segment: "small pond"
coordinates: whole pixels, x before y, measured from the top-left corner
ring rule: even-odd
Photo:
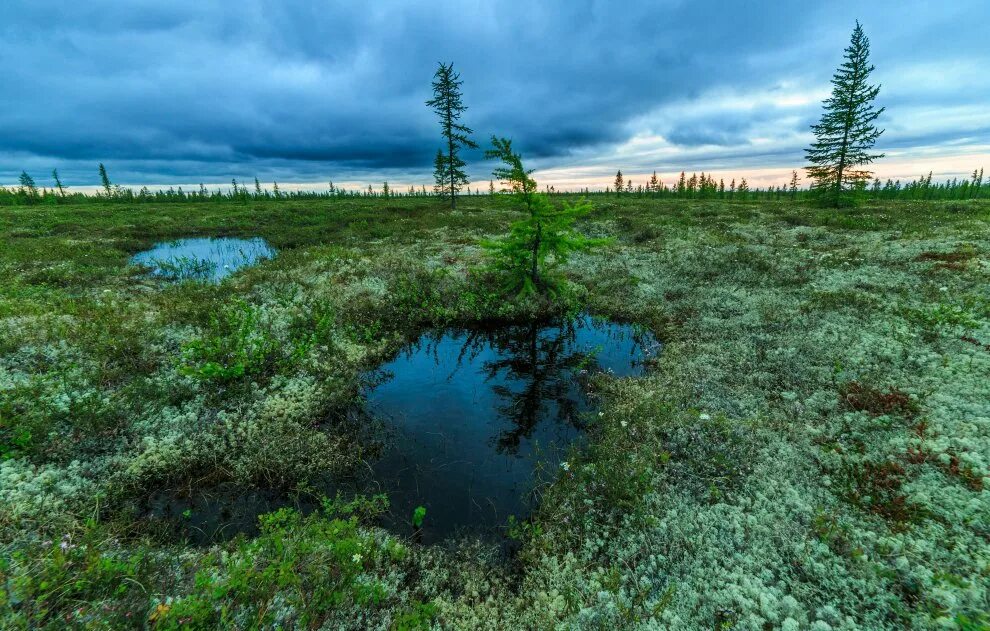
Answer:
[[[428,509],[423,528],[416,536],[427,544],[462,533],[500,536],[511,514],[522,519],[532,511],[534,487],[557,479],[570,448],[579,447],[586,424],[597,418],[588,390],[590,377],[599,370],[622,376],[640,375],[660,350],[660,344],[650,333],[632,325],[614,323],[585,315],[565,324],[538,324],[503,326],[495,329],[451,330],[428,333],[399,352],[395,358],[367,374],[362,407],[357,416],[374,425],[381,451],[355,479],[322,488],[330,497],[337,493],[388,493],[391,506],[381,525],[404,537],[412,534],[411,515],[416,506]],[[231,492],[215,490],[185,497],[161,496],[152,499],[151,514],[178,522],[188,538],[203,543],[239,532],[253,532],[257,515],[294,502],[265,490]],[[305,510],[314,503],[293,501]]]
[[[276,252],[263,238],[244,239],[223,237],[224,238],[188,238],[158,243],[151,249],[137,253],[131,259],[132,264],[145,266],[151,269],[153,275],[174,280],[185,280],[189,279],[217,282],[240,269],[274,257]]]
[[[423,336],[375,373],[381,380],[365,394],[370,413],[385,420],[390,435],[384,455],[371,466],[377,480],[390,499],[395,529],[406,528],[412,511],[422,504],[427,510],[424,540],[443,538],[460,530],[485,531],[503,529],[510,514],[522,518],[530,512],[530,496],[535,484],[554,481],[570,447],[579,439],[593,405],[586,392],[589,376],[596,371],[607,371],[623,377],[642,373],[645,361],[657,353],[660,345],[648,334],[630,325],[611,323],[584,316],[567,325],[519,325],[484,331],[453,331]]]

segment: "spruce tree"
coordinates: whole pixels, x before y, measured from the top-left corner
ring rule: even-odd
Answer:
[[[798,190],[798,184],[799,180],[798,175],[796,170],[792,170],[792,177],[789,184],[789,191],[792,198],[795,198]]]
[[[749,189],[748,184],[745,178],[742,178],[737,187],[736,192],[740,198],[744,200],[748,199]]]
[[[61,197],[66,197],[66,193],[57,171],[57,169],[53,169],[52,175],[56,185],[57,190],[58,190]]]
[[[882,132],[873,124],[886,108],[874,109],[874,102],[881,86],[868,84],[868,79],[875,67],[869,63],[869,41],[857,20],[849,45],[845,50],[845,60],[836,71],[831,81],[833,88],[831,96],[824,101],[824,112],[819,123],[811,127],[817,139],[806,151],[807,160],[813,165],[805,168],[814,182],[813,187],[824,203],[838,207],[849,201],[848,191],[861,190],[871,172],[858,167],[866,166],[884,155],[870,153]]]
[[[657,176],[656,171],[654,171],[649,181],[649,185],[648,186],[649,190],[655,194],[660,192],[660,181]]]
[[[19,183],[22,191],[34,198],[38,193],[36,184],[34,180],[26,171],[23,171],[19,177]]]
[[[112,185],[108,176],[107,171],[103,163],[99,163],[99,173],[101,180],[101,182],[107,196],[108,197],[112,197]]]
[[[485,153],[487,159],[497,159],[503,164],[494,170],[493,176],[507,185],[504,198],[525,207],[527,217],[511,225],[509,235],[500,240],[483,242],[483,246],[491,252],[497,267],[507,273],[510,288],[524,295],[545,289],[554,292],[559,285],[552,269],[566,263],[571,252],[587,250],[607,241],[585,237],[574,230],[573,223],[593,210],[591,204],[584,199],[572,205],[565,201],[560,207],[555,206],[548,195],[538,193],[537,183],[531,176],[532,171],[524,168],[520,155],[514,152],[510,140],[492,136],[492,149]]]
[[[467,107],[463,105],[460,87],[463,82],[459,79],[459,74],[454,71],[452,63],[446,65],[441,62],[435,74],[432,85],[434,97],[425,103],[439,116],[442,134],[448,147],[443,170],[438,169],[439,162],[435,163],[435,178],[444,196],[449,198],[452,210],[456,205],[456,196],[460,188],[470,183],[463,169],[465,163],[459,156],[459,150],[464,147],[477,148],[476,144],[469,137],[473,130],[458,122]]]
[[[621,170],[618,170],[614,181],[614,185],[617,196],[621,194],[624,190],[624,179]]]

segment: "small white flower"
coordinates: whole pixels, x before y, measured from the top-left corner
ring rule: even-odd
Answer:
[[[939,288],[939,291],[944,292],[948,291],[948,287],[944,286],[943,286]]]
[[[711,416],[707,413],[702,413],[700,414],[699,415],[699,419],[705,421],[710,420]]]
[[[621,426],[624,428],[628,426],[628,422],[624,420],[620,422]]]
[[[604,412],[599,412],[599,417],[604,417]]]
[[[363,558],[361,554],[359,553],[355,553],[352,557],[352,561],[357,564],[361,562]]]
[[[560,467],[565,471],[569,471],[570,467],[570,463],[566,461],[562,461]]]

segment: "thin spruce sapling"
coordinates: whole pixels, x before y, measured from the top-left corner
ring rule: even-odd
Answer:
[[[519,155],[513,151],[510,140],[492,136],[492,149],[486,151],[486,158],[499,160],[503,165],[494,169],[493,176],[505,185],[503,197],[526,209],[527,217],[511,225],[509,235],[499,240],[482,242],[483,247],[490,252],[497,269],[507,273],[509,289],[516,291],[522,296],[545,290],[555,294],[559,284],[553,270],[565,263],[570,253],[587,250],[605,243],[607,239],[597,239],[585,237],[574,230],[574,223],[594,209],[588,201],[582,200],[572,205],[565,201],[558,207],[551,202],[548,196],[537,192],[537,183],[531,176],[532,170],[526,170]]]
[[[107,197],[113,197],[113,188],[106,169],[103,163],[99,163],[99,172],[101,183]]]
[[[54,180],[58,191],[60,196],[64,198],[66,195],[65,189],[60,179],[57,169],[53,169],[52,174]]]
[[[438,195],[449,200],[452,210],[456,205],[456,197],[459,191],[470,182],[464,170],[466,164],[458,153],[463,148],[477,148],[477,144],[469,137],[473,130],[458,122],[467,106],[463,105],[461,89],[462,82],[458,73],[454,71],[452,63],[448,64],[439,63],[432,85],[434,97],[425,103],[434,110],[440,121],[442,135],[445,141],[447,152],[444,156],[443,149],[439,150],[434,165],[435,190]]]

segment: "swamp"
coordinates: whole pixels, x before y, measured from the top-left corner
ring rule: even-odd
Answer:
[[[827,629],[980,628],[990,591],[990,201],[868,201],[855,208],[823,209],[799,201],[662,199],[632,195],[593,196],[575,228],[601,244],[562,263],[556,293],[508,293],[480,244],[505,233],[523,214],[486,196],[462,196],[456,209],[429,197],[68,204],[0,207],[0,626],[6,628],[744,628]],[[182,239],[205,239],[166,273],[155,273],[139,253]],[[234,264],[211,255],[225,249],[241,258]],[[253,248],[238,248],[221,239],[247,239]]]

